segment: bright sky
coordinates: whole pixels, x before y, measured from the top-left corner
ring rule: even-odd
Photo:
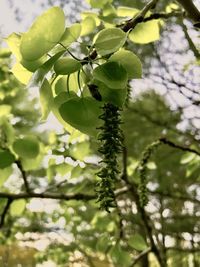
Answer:
[[[0,0],[0,30],[3,36],[4,37],[12,33],[12,32],[16,32],[25,31],[28,26],[29,25],[30,25],[33,20],[33,16],[34,17],[40,12],[41,6],[39,9],[38,6],[38,1],[34,1],[34,3],[30,1],[18,0],[13,0],[13,2],[15,6],[19,6],[23,16],[23,23],[16,22],[15,15],[13,7],[12,9],[8,0]]]

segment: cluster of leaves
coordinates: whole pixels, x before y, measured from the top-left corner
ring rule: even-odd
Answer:
[[[127,88],[129,80],[135,78],[141,78],[142,71],[140,59],[133,52],[122,49],[128,37],[131,39],[131,34],[123,32],[120,28],[108,28],[105,23],[105,29],[99,31],[93,38],[92,45],[87,45],[88,51],[84,58],[80,59],[70,51],[70,46],[77,42],[79,37],[83,37],[93,33],[99,23],[99,18],[92,13],[84,18],[82,22],[74,24],[70,27],[65,28],[65,17],[63,11],[58,7],[52,7],[36,19],[29,31],[20,35],[13,33],[7,38],[7,42],[11,50],[15,55],[18,61],[15,65],[12,70],[15,76],[23,83],[36,84],[40,86],[40,97],[42,108],[42,120],[46,119],[51,110],[57,118],[66,128],[69,131],[74,128],[82,132],[95,137],[102,123],[99,119],[101,112],[100,108],[109,104],[114,105],[117,109],[123,107],[127,96]],[[28,145],[31,151],[40,151],[36,146],[33,150],[35,140],[18,140],[19,144],[15,144],[13,148],[18,155],[21,156],[20,147],[24,147],[23,143],[28,141]],[[118,150],[112,150],[113,155],[107,159],[107,170],[112,164],[111,159],[117,157]],[[126,8],[117,10],[127,18]],[[106,2],[101,5],[106,5],[105,10],[110,7],[113,11],[111,4]],[[118,127],[114,119],[109,122]],[[91,28],[91,19],[95,26]],[[36,157],[38,153],[33,154],[31,157]],[[96,7],[96,4],[92,3],[92,7]],[[137,14],[139,10],[132,10]],[[113,145],[109,141],[107,145]],[[112,126],[112,131],[116,131]],[[108,190],[113,191],[112,187]],[[95,54],[94,58],[91,54]],[[102,189],[106,190],[106,186]],[[103,192],[101,188],[99,192]],[[103,194],[100,198],[104,198]],[[95,91],[98,96],[95,96]]]

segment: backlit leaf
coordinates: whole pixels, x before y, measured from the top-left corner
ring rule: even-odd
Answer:
[[[131,17],[131,18],[135,16],[140,10],[136,9],[137,8],[132,8],[123,6],[119,6],[117,9],[117,15],[120,17]]]
[[[109,61],[115,61],[120,63],[126,70],[128,74],[128,77],[129,79],[134,78],[134,79],[141,78],[142,74],[142,65],[140,60],[133,52],[126,50],[120,50],[113,54],[109,59]]]
[[[91,16],[87,16],[81,23],[81,36],[83,36],[93,33],[96,28],[96,24],[95,19]]]
[[[42,112],[42,120],[46,120],[51,110],[53,103],[53,96],[52,92],[51,87],[48,81],[45,79],[40,89],[40,100]]]
[[[99,123],[98,116],[99,118],[101,112],[99,102],[95,101],[92,97],[87,97],[83,98],[75,97],[77,98],[72,98],[66,102],[61,105],[59,109],[61,117],[63,118],[63,120],[70,124],[70,125],[84,133],[88,134],[92,134],[96,133],[96,129],[99,125]]]
[[[64,46],[68,47],[74,42],[77,40],[81,33],[81,25],[80,23],[76,23],[74,24],[70,27],[66,28],[64,33],[60,41]]]
[[[10,166],[2,169],[0,169],[0,188],[4,183],[9,177],[12,173],[12,171],[13,171],[11,167]]]
[[[20,138],[16,140],[13,144],[13,149],[15,153],[19,156],[23,158],[36,158],[39,153],[40,149],[39,143],[36,137],[28,136],[26,137]]]
[[[130,32],[129,37],[130,40],[135,43],[145,44],[159,40],[160,36],[159,31],[159,21],[157,20],[153,20],[146,22],[137,24],[137,26]]]
[[[22,83],[26,85],[28,84],[31,78],[32,74],[32,73],[23,67],[20,63],[16,63],[13,67],[12,70],[11,70],[15,77]]]
[[[35,60],[41,57],[46,53],[58,43],[64,32],[65,28],[65,17],[63,11],[58,7],[52,7],[45,12],[37,18],[31,27],[28,32],[23,34],[20,45],[20,51],[24,59],[29,60]]]
[[[127,72],[122,65],[116,62],[108,62],[101,65],[94,69],[93,73],[93,77],[97,80],[98,80],[102,82],[112,89],[114,89],[125,88],[127,84],[128,78]]]
[[[120,29],[116,28],[113,28],[109,29],[104,29],[99,32],[95,38],[96,38],[94,44],[98,54],[102,56],[115,52],[124,45],[125,42],[127,37],[126,33],[125,33]]]
[[[55,62],[54,69],[57,75],[68,75],[77,71],[80,70],[80,69],[82,66],[80,62],[72,58],[66,57],[59,59]]]
[[[18,216],[22,215],[22,214],[25,209],[26,205],[26,201],[23,199],[18,199],[20,200],[16,200],[11,204],[10,209],[10,214],[13,216]]]

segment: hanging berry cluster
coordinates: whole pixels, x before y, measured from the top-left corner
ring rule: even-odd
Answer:
[[[102,160],[100,161],[101,165],[101,170],[97,174],[100,180],[97,184],[96,188],[97,196],[97,202],[100,202],[100,208],[105,210],[110,213],[109,208],[116,206],[115,201],[114,188],[115,190],[115,184],[118,178],[119,172],[117,157],[120,152],[122,152],[123,134],[120,128],[121,121],[120,116],[120,109],[114,105],[110,103],[106,103],[103,107],[103,113],[99,117],[103,122],[103,126],[99,127],[100,133],[98,138],[101,143],[99,151],[102,155]]]

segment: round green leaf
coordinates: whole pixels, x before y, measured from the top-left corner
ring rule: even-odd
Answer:
[[[82,98],[76,97],[77,98],[72,98],[66,102],[61,105],[59,109],[60,114],[64,121],[68,123],[73,127],[87,134],[94,134],[96,131],[96,127],[100,126],[99,125],[99,122],[98,117],[100,116],[101,112],[100,106],[99,102],[98,102],[91,97],[86,97]]]
[[[29,61],[22,58],[22,60],[20,62],[23,66],[25,68],[29,71],[31,72],[35,72],[45,61],[46,60],[46,56],[43,56],[43,57],[33,61]]]
[[[54,115],[58,120],[64,127],[68,127],[68,125],[65,120],[64,121],[60,114],[59,109],[61,105],[70,99],[75,97],[76,98],[77,96],[75,92],[71,92],[71,90],[68,94],[68,92],[61,92],[55,97],[53,102],[52,111]]]
[[[125,68],[128,74],[128,78],[130,79],[136,78],[134,79],[141,78],[142,74],[142,65],[140,60],[133,52],[125,50],[120,50],[113,54],[109,59],[109,61],[113,61],[118,62]]]
[[[3,169],[11,165],[15,160],[15,158],[13,154],[12,154],[7,150],[0,150],[0,169]]]
[[[25,158],[36,158],[40,151],[40,148],[38,140],[34,137],[30,136],[22,138],[16,140],[13,145],[13,149],[15,153],[19,155],[20,157]]]
[[[13,171],[12,167],[10,165],[9,167],[2,169],[0,169],[0,187],[2,186],[12,173]]]
[[[125,42],[127,37],[126,33],[124,33],[121,29],[115,28],[112,28],[108,29],[104,29],[99,32],[95,38],[96,38],[94,44],[98,54],[102,56],[115,52],[124,45]]]
[[[71,44],[77,40],[81,33],[81,25],[80,23],[76,23],[74,24],[70,27],[65,29],[65,31],[60,41],[63,45],[67,47],[71,45]]]
[[[93,8],[103,8],[104,5],[108,3],[112,3],[113,0],[100,0],[102,1],[98,0],[87,0],[87,1],[91,6]]]
[[[20,45],[21,35],[14,33],[13,33],[7,37],[6,40],[7,43],[11,51],[16,57],[19,60],[21,60],[21,55],[19,47]]]
[[[26,201],[23,199],[18,199],[20,200],[15,200],[11,205],[10,210],[10,214],[13,216],[20,216],[22,214],[25,209],[26,205]]]
[[[12,53],[9,49],[5,48],[1,48],[0,53],[0,58],[9,58],[10,57]]]
[[[114,89],[125,88],[127,85],[128,77],[127,72],[124,67],[120,64],[116,62],[108,62],[101,65],[94,69],[93,74],[93,76],[95,79],[100,81],[107,85],[109,88]]]
[[[152,20],[144,23],[140,23],[130,32],[129,37],[130,40],[135,43],[145,44],[159,40],[160,36],[159,31],[159,21],[157,20]]]
[[[54,89],[56,95],[57,95],[62,92],[65,92],[67,89],[67,76],[64,76],[60,78],[56,81]]]
[[[96,24],[95,19],[91,16],[87,16],[86,19],[85,17],[81,23],[81,36],[83,36],[93,33],[96,28]]]
[[[24,59],[29,61],[38,59],[46,53],[58,43],[64,32],[65,28],[65,19],[64,12],[58,7],[52,7],[45,12],[35,20],[35,21],[27,33],[23,34],[20,45],[20,51]]]
[[[80,69],[82,66],[80,62],[72,58],[65,57],[57,60],[54,66],[54,69],[57,75],[68,75],[77,71],[80,70]]]
[[[139,9],[122,6],[119,6],[117,9],[117,15],[120,17],[131,17],[131,18],[135,16],[140,10]]]
[[[122,88],[116,89],[112,89],[108,87],[104,83],[97,81],[94,80],[93,82],[96,86],[97,85],[98,92],[99,92],[101,96],[103,101],[105,102],[115,104],[113,105],[121,107],[124,105],[127,95],[127,90],[126,88],[120,89]]]
[[[23,84],[27,85],[29,82],[31,78],[33,73],[32,73],[23,67],[20,63],[16,63],[13,67],[12,70],[11,70],[15,77]]]

